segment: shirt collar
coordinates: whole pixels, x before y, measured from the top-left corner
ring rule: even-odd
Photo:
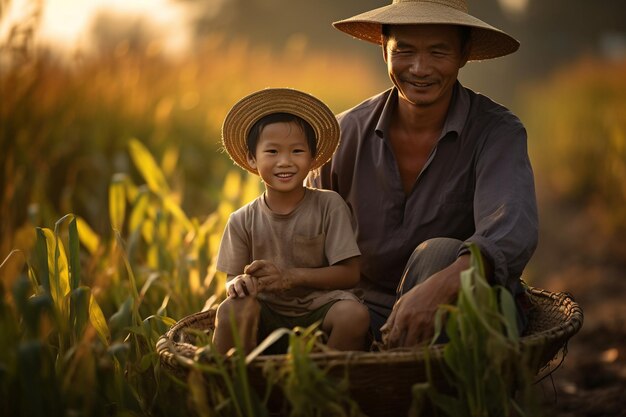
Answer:
[[[455,84],[453,94],[449,111],[442,130],[441,139],[451,132],[455,132],[458,137],[461,133],[466,122],[470,107],[469,95],[466,89],[457,81]],[[375,132],[379,138],[384,138],[385,134],[388,130],[391,121],[392,113],[397,105],[398,95],[398,91],[396,87],[392,87],[389,91],[387,98],[380,116],[375,128]]]
[[[398,92],[396,86],[388,90],[387,98],[375,129],[376,134],[380,139],[384,138],[387,131],[391,122],[392,113],[395,109],[397,105],[398,96]]]
[[[442,138],[451,132],[456,132],[457,137],[461,135],[469,113],[470,107],[470,102],[469,95],[466,89],[457,81],[455,84],[450,107],[442,131],[441,139]]]

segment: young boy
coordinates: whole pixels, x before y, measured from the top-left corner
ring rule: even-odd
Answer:
[[[364,350],[369,323],[369,312],[354,293],[347,291],[358,283],[360,275],[359,260],[360,253],[356,243],[347,206],[339,195],[331,191],[305,188],[304,181],[310,171],[321,166],[330,159],[339,141],[339,127],[331,110],[315,97],[293,89],[265,89],[247,96],[234,105],[226,117],[222,129],[223,144],[232,159],[241,167],[261,177],[265,185],[265,192],[252,202],[231,214],[222,239],[218,255],[217,270],[227,273],[227,298],[218,308],[213,341],[218,351],[225,354],[234,344],[230,321],[233,317],[244,349],[248,352],[274,330],[281,327],[308,326],[320,320],[322,330],[327,336],[327,346],[340,350]],[[284,338],[281,345],[273,347],[265,353],[283,353],[287,347]]]

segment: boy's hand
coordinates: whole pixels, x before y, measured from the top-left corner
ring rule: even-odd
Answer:
[[[281,270],[272,262],[264,260],[256,260],[244,268],[244,273],[252,276],[257,279],[257,290],[260,292],[266,291],[271,292],[279,292],[284,291],[293,287],[293,278],[289,272],[289,270]]]
[[[258,291],[258,282],[257,278],[247,274],[243,274],[237,276],[227,283],[226,286],[227,296],[231,298],[243,298],[247,296],[255,296]]]

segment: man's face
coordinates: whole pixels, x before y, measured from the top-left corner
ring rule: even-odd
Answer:
[[[428,107],[450,99],[460,68],[464,66],[467,61],[469,47],[462,49],[461,33],[458,27],[451,25],[394,25],[389,27],[389,35],[383,47],[384,59],[387,64],[389,76],[398,89],[401,98],[418,107]]]

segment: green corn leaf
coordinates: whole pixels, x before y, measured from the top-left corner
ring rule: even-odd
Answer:
[[[167,307],[169,303],[170,299],[170,295],[169,294],[165,296],[161,305],[157,311],[156,314],[158,316],[163,317],[167,316]]]
[[[150,288],[155,282],[161,278],[160,274],[155,272],[149,275],[148,278],[142,287],[140,292],[139,294],[142,299],[146,296],[147,293]]]
[[[72,327],[72,332],[74,339],[74,343],[80,340],[83,334],[85,328],[88,322],[89,314],[89,303],[91,296],[91,288],[83,286],[75,289],[70,293],[70,324]]]
[[[21,276],[15,282],[12,289],[13,300],[17,308],[17,312],[23,317],[27,328],[35,328],[30,322],[30,318],[28,315],[28,299],[30,291],[30,286],[28,281],[25,277]]]
[[[507,330],[507,337],[516,343],[519,339],[519,332],[517,324],[517,309],[514,301],[512,296],[510,292],[504,288],[499,288],[498,294],[499,296],[500,306]]]
[[[222,189],[222,199],[230,202],[235,203],[241,192],[241,173],[237,170],[230,170],[225,177],[224,182]]]
[[[173,215],[184,227],[186,231],[190,231],[194,229],[193,225],[181,208],[173,199],[170,195],[164,195],[163,198],[163,202],[167,211]]]
[[[109,214],[111,223],[111,227],[115,230],[121,231],[122,230],[125,217],[126,204],[125,181],[126,177],[122,174],[116,174],[109,188]]]
[[[145,186],[136,186],[131,179],[127,176],[125,176],[124,182],[127,200],[127,201],[131,202],[136,200],[138,195],[140,192],[140,190],[146,188]]]
[[[158,358],[158,354],[155,352],[150,352],[152,353],[147,353],[142,356],[138,367],[139,372],[144,372],[149,369],[153,367],[155,362]]]
[[[485,277],[485,273],[484,266],[482,259],[482,255],[479,248],[476,244],[471,243],[466,245],[469,250],[471,255],[470,262],[470,266],[474,268],[479,273],[481,277]]]
[[[75,217],[70,221],[69,228],[69,246],[70,268],[71,277],[70,284],[70,290],[78,288],[80,281],[80,276],[81,272],[80,267],[80,245],[77,226],[76,218]]]
[[[144,189],[140,189],[136,197],[133,202],[133,207],[130,215],[129,222],[129,231],[132,233],[136,231],[142,224],[146,220],[147,216],[147,212],[149,205],[149,193],[147,189],[143,188]]]
[[[120,306],[117,312],[114,313],[109,319],[109,327],[112,337],[115,339],[126,337],[124,333],[128,331],[127,330],[133,323],[132,311],[133,303],[133,299],[130,295]]]
[[[120,253],[124,262],[128,276],[129,280],[130,288],[130,293],[133,299],[133,306],[132,311],[133,323],[138,326],[141,321],[139,313],[139,309],[140,299],[137,286],[137,282],[129,260],[127,256],[127,253],[124,249],[123,241],[119,231],[115,231],[116,243],[120,249]]]
[[[127,360],[129,359],[130,353],[130,345],[126,343],[112,343],[107,350],[108,353],[118,361],[122,368],[125,368]]]
[[[98,248],[100,244],[100,238],[86,222],[85,220],[78,216],[75,217],[77,230],[80,241],[88,251],[92,255],[94,255]]]
[[[193,369],[190,373],[189,378],[189,393],[190,401],[193,405],[194,409],[199,416],[204,417],[211,417],[221,415],[216,413],[214,407],[210,407],[209,398],[207,398],[207,393],[204,387],[206,383],[204,379],[203,374],[201,371]]]
[[[37,280],[36,274],[34,268],[29,264],[27,264],[27,276],[30,282],[32,288],[36,296],[37,295],[43,293],[42,288],[39,284]]]
[[[106,347],[110,338],[110,331],[108,326],[104,315],[100,307],[92,293],[91,295],[89,305],[89,319],[92,325],[95,329],[101,340]]]
[[[278,328],[269,335],[254,349],[247,355],[245,361],[246,365],[248,365],[266,349],[277,341],[285,335],[293,333],[290,329],[282,328]]]
[[[42,230],[45,237],[48,259],[48,266],[50,285],[50,292],[57,308],[63,317],[67,317],[67,309],[65,303],[65,297],[69,292],[69,268],[65,250],[61,241],[50,229],[44,228]]]
[[[156,315],[149,315],[144,321],[144,323],[150,323],[151,328],[153,332],[155,332],[159,335],[164,334],[170,327],[176,323],[176,321],[168,317]]]
[[[141,326],[141,331],[140,335],[145,336],[143,337],[147,340],[151,340],[151,339],[154,334],[154,330],[150,321],[147,318],[142,321]]]
[[[261,191],[261,182],[258,176],[250,173],[246,173],[246,178],[242,189],[240,201],[241,205],[244,205],[252,201],[260,195]]]
[[[141,229],[141,232],[142,236],[148,245],[152,245],[154,243],[155,239],[155,230],[154,221],[150,220],[149,221],[145,221],[140,225]]]
[[[156,315],[150,315],[144,320],[150,320],[156,323],[157,327],[158,333],[164,333],[172,326],[177,323],[175,319],[166,316]]]
[[[151,154],[143,144],[138,139],[132,139],[129,141],[130,153],[135,165],[145,180],[151,190],[155,193],[162,196],[170,194],[170,190],[164,175]]]
[[[54,320],[54,304],[50,295],[46,293],[42,293],[42,294],[31,297],[26,301],[23,317],[28,329],[31,333],[32,336],[39,337],[41,332],[40,325],[44,316]]]
[[[50,292],[50,273],[48,265],[48,254],[46,234],[42,228],[38,227],[36,229],[37,238],[35,246],[35,251],[34,268],[36,277],[40,285],[42,285],[45,291]]]

